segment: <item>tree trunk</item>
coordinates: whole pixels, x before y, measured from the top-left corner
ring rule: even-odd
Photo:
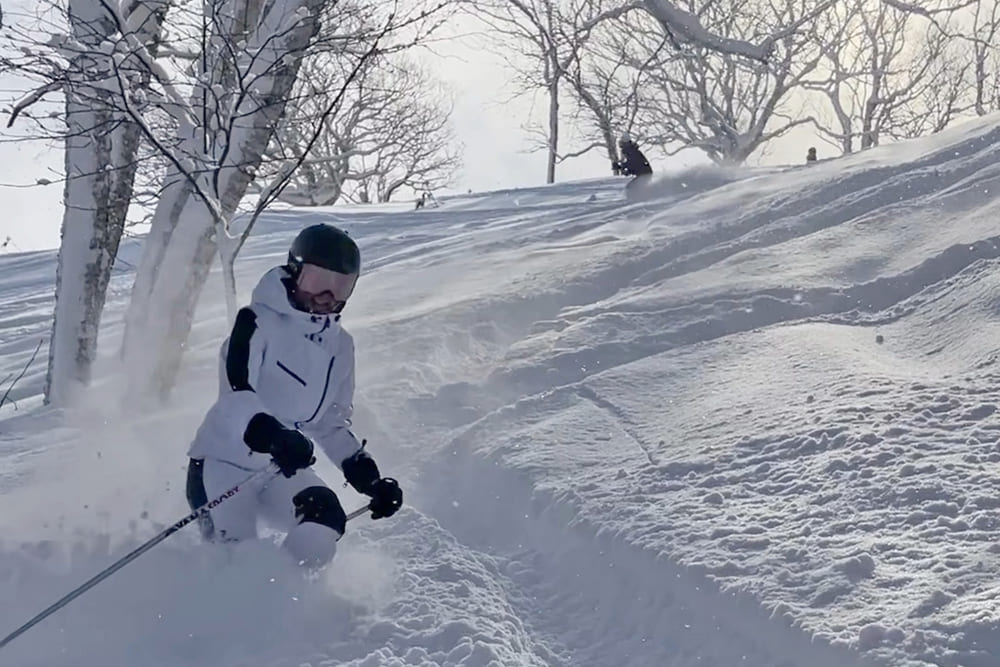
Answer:
[[[230,327],[234,324],[236,315],[238,311],[238,302],[237,287],[235,275],[235,263],[239,249],[238,240],[228,239],[217,239],[218,245],[218,254],[220,258],[223,280],[228,322]]]
[[[135,321],[128,332],[133,340],[126,340],[126,364],[130,377],[129,396],[167,399],[176,379],[182,357],[184,344],[190,331],[196,306],[212,265],[216,252],[214,215],[198,197],[187,196],[170,204],[168,210],[172,229],[168,243],[163,250],[152,289],[145,301],[143,320]]]
[[[165,176],[167,184],[158,200],[149,232],[144,242],[142,255],[137,270],[125,319],[125,328],[120,358],[128,365],[137,363],[136,357],[143,354],[147,348],[143,339],[138,333],[149,318],[150,298],[157,282],[164,255],[170,243],[174,229],[185,205],[190,198],[192,186],[176,168],[170,167]],[[196,141],[195,137],[189,137],[189,141]]]
[[[59,404],[69,401],[74,388],[88,383],[97,348],[97,333],[107,285],[123,220],[112,220],[107,204],[111,193],[111,173],[100,167],[111,162],[111,135],[105,131],[111,115],[107,109],[95,111],[93,102],[79,97],[70,85],[65,93],[67,134],[65,149],[66,182],[64,189],[64,212],[56,275],[56,299],[45,387],[45,402]],[[115,251],[108,247],[110,238],[114,243]]]
[[[557,161],[559,134],[559,81],[558,70],[554,70],[548,87],[549,99],[548,130],[548,155],[546,179],[547,184],[555,183],[555,173]]]
[[[987,111],[985,101],[986,97],[985,93],[986,83],[986,61],[987,53],[984,47],[976,43],[973,53],[974,57],[975,87],[975,96],[974,107],[976,115],[980,117],[986,115]]]
[[[130,376],[129,395],[167,398],[176,378],[193,320],[195,309],[217,251],[217,235],[223,233],[247,190],[277,125],[293,87],[304,51],[319,29],[318,17],[326,0],[275,0],[253,28],[247,49],[256,54],[245,77],[254,81],[253,95],[229,95],[234,106],[223,115],[231,120],[227,134],[220,136],[213,153],[223,157],[221,167],[201,181],[202,191],[217,198],[212,207],[184,179],[169,187],[158,204],[130,304],[123,350],[125,364]],[[197,154],[198,141],[191,135],[183,142],[192,154]],[[221,64],[219,71],[228,72]]]
[[[98,333],[108,285],[129,209],[137,166],[136,156],[140,138],[140,127],[114,113],[110,103],[111,91],[103,91],[94,83],[105,64],[81,55],[71,68],[65,88],[67,135],[65,146],[66,183],[64,190],[64,212],[56,278],[55,307],[45,386],[45,402],[60,404],[70,399],[74,388],[88,383],[97,354]],[[83,44],[96,47],[116,29],[114,24],[98,0],[71,0],[68,6],[69,21],[74,37]],[[132,17],[134,12],[143,12],[143,19],[134,35],[155,52],[160,35],[165,8],[144,6],[132,1],[124,9],[125,17]],[[108,104],[95,106],[95,100],[108,99]]]

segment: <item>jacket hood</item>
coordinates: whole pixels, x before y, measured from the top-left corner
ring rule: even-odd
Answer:
[[[313,314],[296,309],[292,304],[286,281],[292,280],[290,275],[284,266],[278,266],[271,269],[262,276],[252,293],[251,305],[265,307],[292,321],[305,335],[310,336],[331,331],[340,328],[340,314],[331,315]]]

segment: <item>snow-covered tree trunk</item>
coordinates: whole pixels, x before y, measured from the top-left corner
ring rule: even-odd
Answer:
[[[238,298],[235,274],[235,263],[241,243],[238,238],[234,239],[226,236],[219,243],[218,254],[220,259],[223,282],[224,294],[226,303],[228,323],[231,327],[234,322],[238,309]]]
[[[56,297],[45,390],[46,402],[60,404],[70,399],[74,387],[89,383],[91,366],[96,356],[97,334],[107,281],[116,251],[109,247],[109,240],[115,241],[114,222],[105,204],[111,196],[111,173],[103,168],[111,159],[112,133],[102,133],[96,128],[108,122],[108,110],[95,110],[93,101],[82,97],[69,84],[64,91],[68,135],[65,144],[65,162],[66,176],[61,241],[56,273]]]
[[[74,388],[88,383],[97,352],[98,331],[112,269],[128,213],[137,166],[136,155],[140,139],[139,126],[122,118],[113,108],[112,93],[100,85],[107,63],[82,50],[67,69],[63,88],[66,117],[64,211],[56,277],[56,299],[45,386],[45,402],[60,404],[71,398]],[[101,42],[116,32],[116,24],[100,0],[70,0],[67,9],[72,36],[84,48],[97,50]],[[145,3],[133,0],[121,9],[127,20],[142,16],[140,21],[128,21],[135,37],[155,50],[164,14],[162,4],[156,0]]]
[[[125,318],[125,335],[122,343],[121,358],[129,365],[139,363],[144,345],[143,341],[135,332],[142,328],[145,321],[150,317],[149,308],[152,292],[158,280],[165,253],[171,242],[175,226],[184,207],[193,193],[193,186],[176,166],[171,166],[164,177],[167,184],[160,195],[159,202],[153,214],[149,232],[144,242],[142,256],[137,267],[128,309]],[[187,137],[185,143],[192,145],[197,140],[193,135]]]
[[[196,306],[217,249],[217,234],[226,233],[227,224],[245,194],[278,123],[295,81],[304,52],[318,31],[320,14],[325,0],[274,0],[255,24],[243,20],[242,27],[250,24],[251,32],[244,48],[252,55],[241,80],[250,82],[249,89],[230,96],[233,105],[223,114],[227,123],[216,131],[215,153],[221,164],[203,179],[201,193],[208,192],[217,199],[209,203],[188,181],[168,190],[161,199],[153,216],[152,233],[140,265],[141,285],[138,280],[129,310],[123,360],[131,377],[129,391],[165,397],[174,383]],[[187,155],[197,154],[196,146],[188,146]]]

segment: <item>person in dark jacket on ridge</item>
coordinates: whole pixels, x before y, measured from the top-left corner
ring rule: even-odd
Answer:
[[[652,169],[647,159],[627,132],[621,135],[619,142],[620,159],[612,163],[613,173],[634,177],[624,186],[627,198],[634,198],[652,178]]]
[[[647,159],[631,136],[626,132],[621,135],[619,142],[620,159],[612,163],[612,167],[623,175],[630,176],[648,176],[652,174],[652,169]]]

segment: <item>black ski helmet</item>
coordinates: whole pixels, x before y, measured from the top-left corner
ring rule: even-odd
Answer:
[[[290,247],[287,266],[292,276],[297,277],[303,264],[310,264],[345,274],[360,274],[361,262],[360,251],[356,243],[346,232],[329,224],[319,223],[307,227],[300,231]]]

